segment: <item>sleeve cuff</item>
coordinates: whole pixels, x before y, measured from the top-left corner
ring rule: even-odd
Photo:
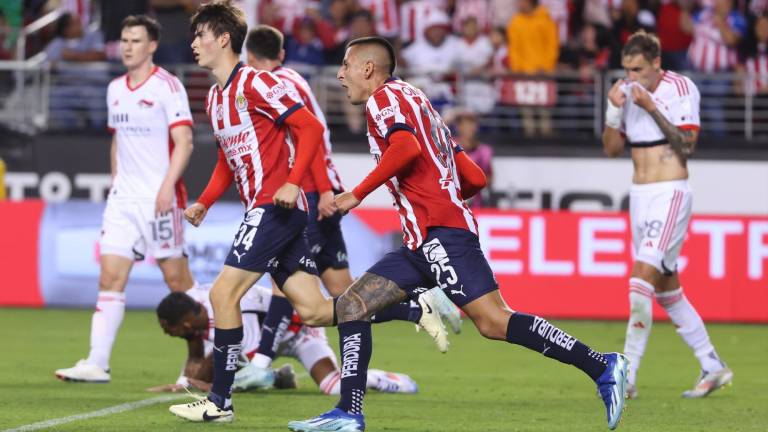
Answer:
[[[676,126],[680,129],[687,130],[696,130],[696,131],[700,130],[700,126],[699,125],[691,124],[685,124],[683,125],[678,125]]]
[[[302,103],[298,103],[289,108],[278,117],[275,121],[275,122],[279,127],[284,122],[287,117],[304,106]]]
[[[406,124],[402,123],[394,123],[388,130],[384,138],[385,141],[388,141],[388,139],[392,134],[393,133],[399,130],[404,130],[416,136],[416,132],[414,128]]]
[[[192,120],[188,119],[183,119],[185,120],[180,120],[169,124],[169,130],[170,130],[178,126],[186,126],[193,127],[193,123]]]
[[[458,144],[456,144],[453,149],[454,150],[454,154],[458,154],[465,151],[464,150],[463,147],[462,147]]]

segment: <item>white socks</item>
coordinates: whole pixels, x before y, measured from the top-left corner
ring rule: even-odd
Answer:
[[[715,372],[721,370],[724,366],[715,351],[702,320],[697,312],[689,302],[683,292],[682,287],[677,290],[656,294],[657,301],[665,309],[676,328],[678,333],[691,348],[701,364],[702,370],[706,372]]]
[[[109,361],[113,344],[123,319],[125,310],[125,294],[120,292],[106,292],[100,291],[99,293],[95,311],[92,318],[91,337],[91,347],[87,362],[95,365],[105,370],[109,370]]]
[[[636,381],[636,375],[651,331],[653,318],[652,313],[654,291],[654,287],[644,280],[637,278],[631,278],[629,282],[630,317],[628,322],[624,349],[624,353],[630,361],[628,375],[628,382],[634,384]]]

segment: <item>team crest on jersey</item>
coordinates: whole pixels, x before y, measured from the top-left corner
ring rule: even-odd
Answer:
[[[235,99],[235,105],[237,110],[239,111],[243,111],[247,110],[248,106],[248,103],[246,97],[242,94],[237,94],[236,98]]]
[[[217,120],[222,121],[224,116],[224,110],[223,105],[218,105],[216,108],[216,116]]]

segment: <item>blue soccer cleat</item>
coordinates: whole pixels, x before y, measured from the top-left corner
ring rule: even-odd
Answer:
[[[325,432],[329,431],[344,432],[361,432],[365,430],[364,416],[361,414],[351,414],[338,408],[332,410],[313,418],[306,420],[289,422],[288,427],[291,431],[298,432]]]
[[[608,424],[610,430],[615,430],[620,421],[625,404],[628,366],[628,360],[622,353],[609,353],[604,355],[607,361],[607,367],[605,371],[597,380],[598,392],[606,407]]]

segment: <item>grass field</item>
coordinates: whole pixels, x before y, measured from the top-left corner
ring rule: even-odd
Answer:
[[[464,333],[452,337],[451,351],[444,355],[438,353],[426,336],[414,333],[412,325],[390,324],[374,326],[375,345],[372,366],[410,374],[420,385],[419,395],[368,394],[365,407],[369,431],[607,431],[604,410],[589,379],[576,369],[508,344],[486,341],[466,322]],[[38,422],[85,413],[158,396],[144,391],[147,387],[174,381],[185,353],[184,342],[163,335],[151,312],[128,312],[112,356],[112,383],[90,385],[62,383],[54,378],[53,369],[70,366],[87,353],[91,311],[0,309],[0,339],[6,344],[0,355],[0,431]],[[768,326],[709,325],[710,334],[721,355],[735,372],[734,385],[703,400],[682,400],[680,393],[691,386],[698,373],[697,362],[668,323],[656,323],[640,376],[640,398],[629,403],[620,431],[768,431]],[[47,429],[65,431],[191,431],[214,430],[239,431],[287,431],[286,422],[312,416],[331,408],[337,399],[320,394],[309,378],[303,375],[299,390],[236,394],[236,422],[228,425],[188,424],[168,414],[167,407],[173,402],[163,402],[120,413],[61,424]],[[601,350],[619,350],[623,346],[624,322],[557,322],[567,331]],[[336,349],[336,331],[328,330],[332,346]]]

